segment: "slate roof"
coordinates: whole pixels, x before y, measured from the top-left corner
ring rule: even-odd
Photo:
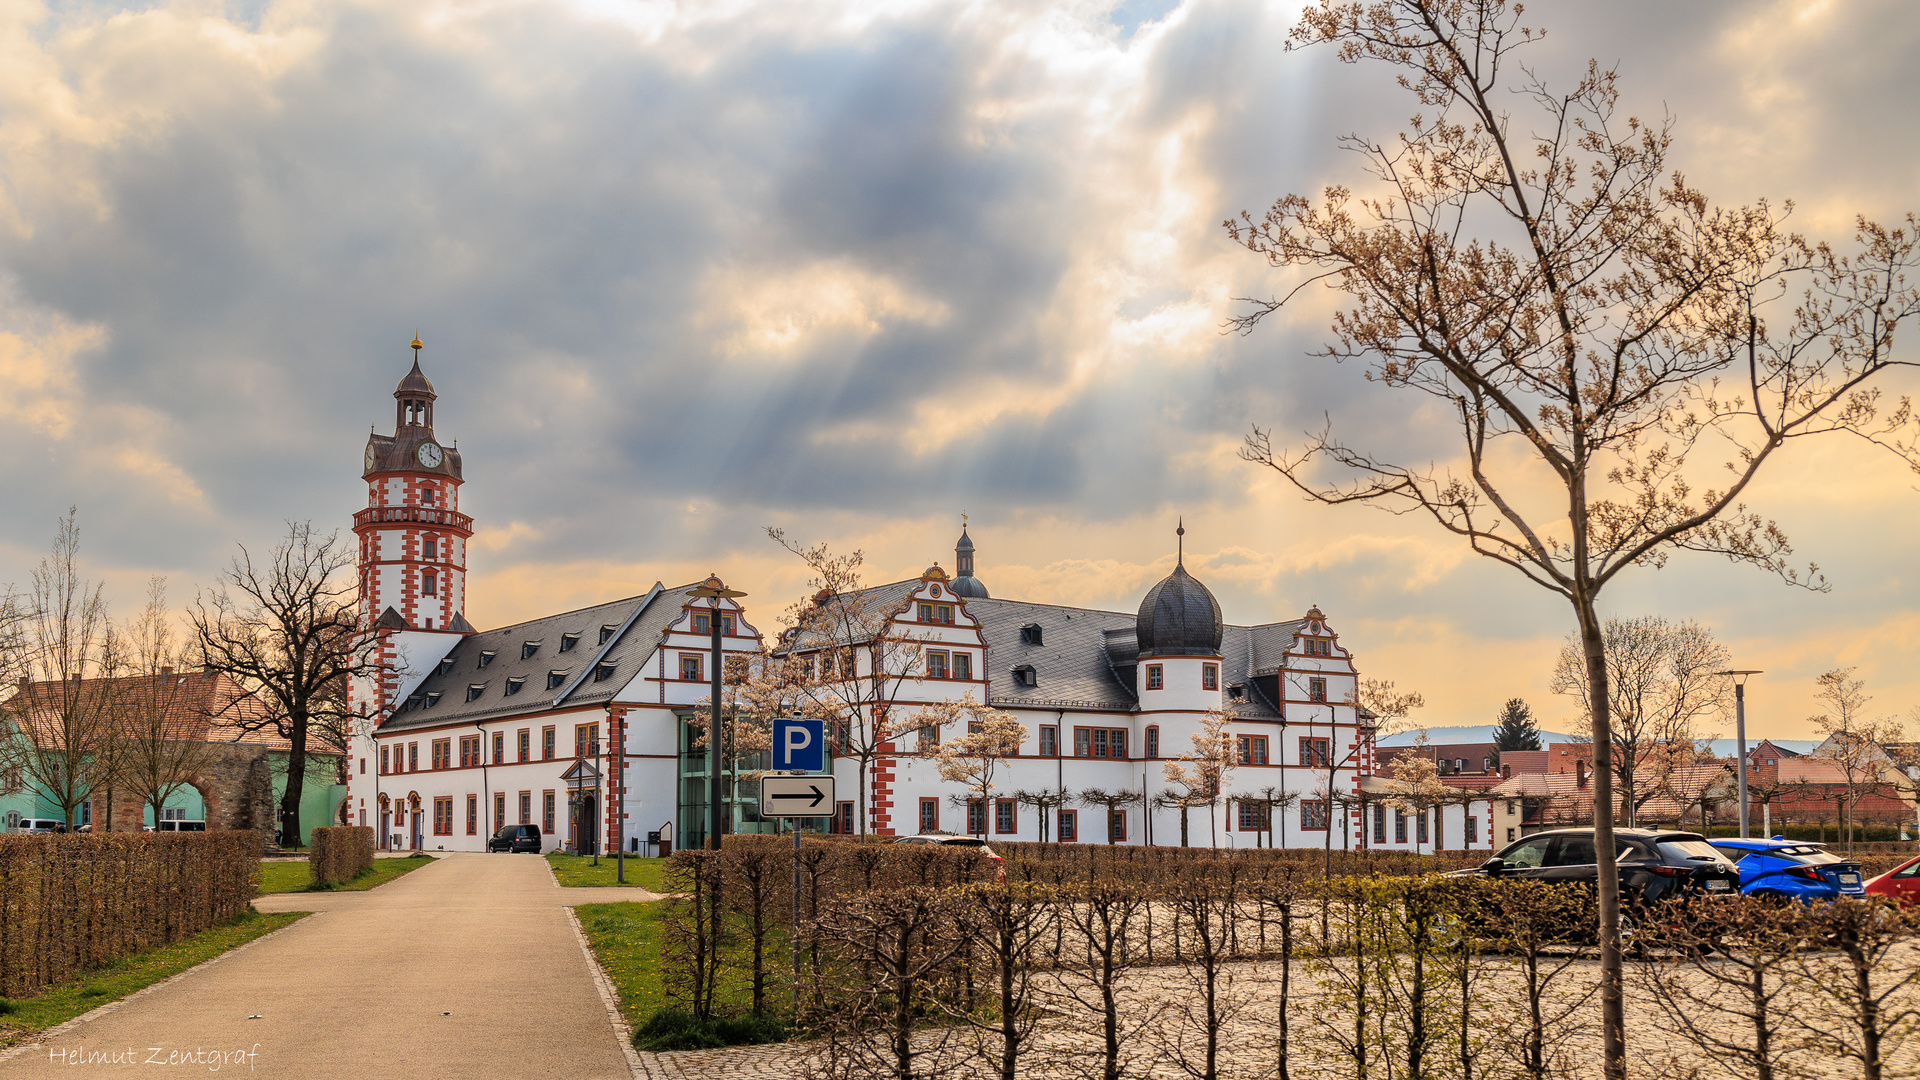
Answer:
[[[380,728],[381,733],[537,712],[561,706],[590,705],[609,701],[634,678],[662,640],[668,626],[682,617],[686,591],[700,582],[672,587],[657,584],[647,594],[464,636]],[[613,664],[614,674],[605,680],[593,679],[596,667]],[[561,652],[562,636],[579,634],[578,643],[569,651]],[[549,672],[565,671],[558,687],[548,688]],[[517,693],[506,694],[509,679],[525,679]],[[540,642],[533,655],[522,657],[524,643]],[[490,651],[495,655],[485,668],[479,667],[480,654]],[[601,629],[610,627],[613,635],[601,645]],[[481,687],[473,700],[468,700],[469,688]],[[432,705],[426,702],[432,694],[441,695]]]

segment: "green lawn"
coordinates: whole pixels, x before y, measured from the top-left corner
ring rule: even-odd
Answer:
[[[305,891],[313,891],[309,864],[304,860],[285,862],[262,862],[259,895]],[[377,887],[409,872],[429,864],[432,860],[431,856],[374,860],[372,868],[349,882],[335,886],[335,890],[362,891]]]
[[[591,858],[564,853],[552,853],[546,857],[559,884],[568,887],[619,886],[616,876],[616,859],[603,855],[596,869]],[[629,856],[625,860],[626,885],[660,893],[669,892],[665,877],[667,859]]]
[[[589,942],[615,989],[625,1016],[636,1027],[666,1002],[661,986],[661,927],[658,917],[659,903],[623,902],[577,906],[574,911]]]
[[[68,984],[55,987],[34,998],[7,1001],[0,1005],[0,1045],[11,1045],[27,1035],[44,1030],[162,980],[305,917],[308,912],[260,913],[248,911],[233,921],[177,943],[126,957]]]

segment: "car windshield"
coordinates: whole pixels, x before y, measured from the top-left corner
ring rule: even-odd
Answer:
[[[954,846],[987,847],[986,842],[975,838],[955,838],[939,841],[948,846]]]
[[[1775,852],[1803,865],[1819,866],[1841,863],[1848,860],[1821,849],[1811,846],[1779,850]]]
[[[1704,840],[1694,839],[1671,839],[1658,841],[1659,848],[1670,857],[1678,857],[1693,861],[1720,862],[1724,856]]]

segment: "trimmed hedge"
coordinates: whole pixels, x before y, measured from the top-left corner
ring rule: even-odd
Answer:
[[[254,830],[223,830],[200,833],[25,835],[0,836],[0,997],[27,997],[129,954],[179,941],[244,914],[257,891],[262,835]]]
[[[374,829],[369,826],[335,826],[312,829],[309,856],[310,872],[313,884],[321,887],[348,882],[372,867],[374,853]]]

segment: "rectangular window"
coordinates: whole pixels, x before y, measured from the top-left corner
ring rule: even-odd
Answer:
[[[494,797],[493,824],[496,828],[506,823],[506,796],[504,792],[497,792]]]
[[[481,741],[479,735],[462,737],[460,741],[460,764],[461,768],[477,767],[482,764],[481,753]]]
[[[435,538],[430,537],[423,540],[423,558],[430,560],[437,558],[437,543]]]
[[[1155,725],[1147,727],[1145,735],[1145,756],[1150,759],[1156,759],[1160,756],[1159,739],[1159,728]]]
[[[702,657],[698,654],[681,653],[679,657],[680,678],[683,680],[698,681],[702,680]]]
[[[1301,737],[1299,741],[1301,765],[1326,769],[1330,761],[1330,740],[1323,737]]]
[[[1326,680],[1322,678],[1310,678],[1309,683],[1309,699],[1314,702],[1323,702],[1327,701],[1326,692]]]
[[[939,605],[936,612],[937,620],[944,624],[950,625],[954,623],[953,607],[949,605]]]
[[[1416,813],[1415,817],[1416,829],[1416,843],[1424,844],[1429,842],[1428,814],[1423,810]]]
[[[1058,730],[1056,726],[1042,725],[1039,730],[1039,754],[1044,757],[1058,756]]]
[[[477,834],[478,822],[478,796],[474,794],[468,794],[466,801],[466,834],[471,836]]]
[[[948,664],[949,654],[943,651],[930,651],[927,656],[927,671],[928,677],[936,679],[946,679],[948,675]]]
[[[1405,844],[1408,839],[1407,821],[1406,812],[1400,809],[1394,809],[1394,843]]]
[[[1077,811],[1069,809],[1061,809],[1058,813],[1058,837],[1060,842],[1065,843],[1077,842]]]
[[[1151,690],[1162,690],[1164,678],[1163,665],[1155,664],[1148,664],[1146,671],[1146,689]]]
[[[1123,759],[1127,757],[1126,729],[1080,728],[1075,728],[1075,756],[1080,757]]]
[[[1329,811],[1327,800],[1302,800],[1300,804],[1301,825],[1302,831],[1324,831],[1328,829]]]
[[[543,832],[551,836],[555,831],[555,818],[556,800],[555,791],[548,790],[543,793]]]
[[[505,735],[502,731],[493,734],[493,764],[497,765],[504,764],[505,744]]]
[[[1115,809],[1109,812],[1109,842],[1121,842],[1127,839],[1127,816],[1124,810]]]
[[[1266,765],[1268,760],[1268,739],[1264,736],[1237,736],[1238,762],[1243,765]]]
[[[930,753],[937,749],[939,742],[939,726],[933,724],[921,725],[918,731],[918,750],[922,753]]]
[[[1074,756],[1082,758],[1091,756],[1090,751],[1090,744],[1091,734],[1089,729],[1077,726],[1074,730],[1075,745]]]
[[[939,828],[939,800],[935,798],[920,798],[919,803],[919,830],[922,834],[937,832]]]
[[[926,603],[920,603],[918,607],[919,622],[934,622],[933,605]]]
[[[597,757],[599,750],[598,741],[599,731],[598,724],[576,725],[576,757]],[[723,747],[727,741],[723,739],[722,743]]]
[[[543,739],[542,754],[543,760],[553,760],[556,750],[556,728],[552,726],[543,728],[542,739]]]
[[[851,835],[855,833],[854,804],[850,801],[838,803],[832,828],[832,832],[842,835]]]
[[[526,762],[530,760],[530,729],[521,729],[517,732],[518,748],[518,762]]]
[[[434,804],[433,833],[437,836],[451,836],[453,832],[453,798],[449,797],[435,797]]]
[[[1243,831],[1264,831],[1267,827],[1267,818],[1270,808],[1265,802],[1241,801],[1238,807],[1239,828]]]
[[[1513,842],[1516,838],[1516,828],[1509,827],[1506,831],[1506,838],[1509,843]]]
[[[531,824],[532,802],[532,796],[530,791],[521,791],[518,798],[518,824]]]
[[[409,772],[413,772],[418,771],[418,742],[413,742],[408,745]]]
[[[984,804],[978,799],[969,799],[967,803],[967,829],[968,835],[981,836],[986,832]]]
[[[1017,818],[1016,814],[1017,802],[1009,798],[995,799],[995,833],[1005,835],[1017,833]]]
[[[422,573],[422,594],[425,596],[436,596],[436,576],[434,572],[430,571],[426,571]]]
[[[1372,809],[1372,838],[1374,843],[1381,844],[1386,843],[1386,807],[1376,803]]]
[[[971,657],[969,653],[963,652],[954,652],[952,656],[952,678],[962,680],[971,680]]]
[[[431,747],[433,769],[440,770],[451,768],[452,746],[452,739],[434,740]]]
[[[696,612],[693,617],[693,633],[705,635],[710,634],[712,629],[711,616],[705,612]]]
[[[1479,820],[1477,816],[1469,815],[1466,819],[1466,833],[1465,842],[1469,845],[1479,844]]]
[[[384,775],[389,773],[389,755],[390,747],[385,745],[381,745],[380,770],[380,774]]]
[[[1202,665],[1202,689],[1208,691],[1217,691],[1219,687],[1219,666],[1211,663]]]

